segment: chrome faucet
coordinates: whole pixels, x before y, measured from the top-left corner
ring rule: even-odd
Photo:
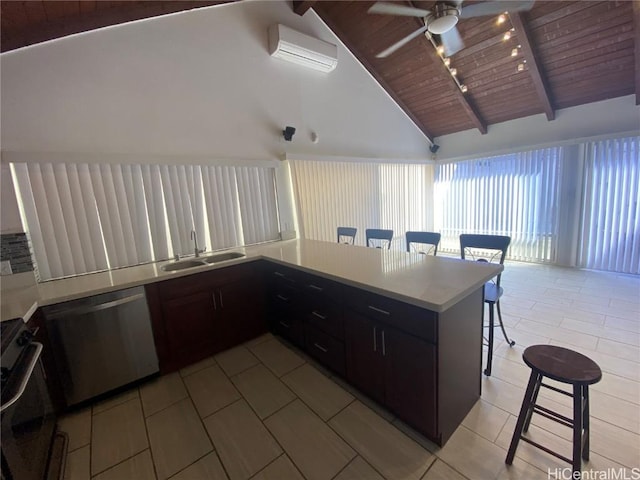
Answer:
[[[197,236],[196,231],[192,229],[191,234],[191,238],[194,242],[194,251],[195,257],[199,257],[201,252],[202,254],[206,249],[206,245],[202,250],[198,249]]]

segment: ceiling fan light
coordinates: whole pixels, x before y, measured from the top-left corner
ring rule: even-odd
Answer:
[[[458,22],[458,11],[455,9],[450,9],[444,11],[441,17],[436,18],[430,22],[428,28],[431,33],[436,34],[442,34],[450,30],[455,27]]]

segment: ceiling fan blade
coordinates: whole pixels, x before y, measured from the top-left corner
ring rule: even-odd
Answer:
[[[480,3],[476,3],[462,7],[460,17],[463,18],[470,18],[474,17],[498,15],[505,12],[510,12],[529,11],[533,6],[535,0],[507,1],[489,1]]]
[[[453,28],[442,34],[440,36],[444,50],[445,56],[449,57],[453,55],[464,48],[464,43],[456,27]]]
[[[416,8],[400,4],[388,2],[377,2],[369,8],[368,13],[372,13],[396,15],[423,17],[431,15],[431,11],[427,10]]]
[[[427,31],[428,28],[425,24],[425,26],[417,30],[386,49],[375,56],[378,58],[384,58],[391,54],[415,38]]]

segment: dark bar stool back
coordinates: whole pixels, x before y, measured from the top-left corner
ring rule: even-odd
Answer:
[[[354,245],[355,241],[355,237],[357,232],[357,228],[353,227],[337,227],[337,243],[342,243]]]
[[[507,253],[511,238],[508,236],[471,234],[460,234],[460,244],[461,258],[466,260],[467,256],[476,261],[503,264]],[[489,319],[487,345],[488,346],[487,365],[484,371],[485,375],[491,376],[494,338],[494,329],[495,325],[494,316],[494,307],[497,309],[500,326],[504,337],[509,346],[515,345],[515,341],[512,340],[507,336],[502,319],[499,300],[503,293],[503,289],[501,285],[501,273],[497,277],[486,283],[484,287],[484,300],[489,306]]]
[[[366,229],[366,244],[368,247],[385,248],[390,249],[393,236],[393,230],[381,229]],[[376,246],[375,244],[375,240],[380,241],[380,245]]]
[[[441,238],[441,234],[436,232],[416,231],[407,231],[405,235],[406,239],[406,246],[407,252],[411,251],[412,246],[417,253],[424,254],[429,254],[432,250],[435,257],[437,254],[438,246]],[[432,246],[426,249],[419,249],[420,245]]]
[[[601,369],[594,361],[579,353],[565,348],[551,345],[533,345],[524,350],[523,360],[532,370],[506,460],[507,464],[512,464],[519,441],[522,440],[572,465],[573,474],[571,478],[581,478],[576,472],[581,472],[581,459],[589,460],[589,403],[588,386],[597,383],[602,377]],[[571,459],[527,438],[522,434],[527,432],[534,412],[573,429],[572,442],[573,446]],[[573,418],[566,417],[536,403],[540,387],[545,387],[573,398]],[[543,383],[544,377],[563,383],[572,385],[572,392],[567,392],[554,386]]]

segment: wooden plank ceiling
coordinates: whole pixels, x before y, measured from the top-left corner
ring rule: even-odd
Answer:
[[[424,24],[419,18],[366,13],[372,1],[296,1],[292,2],[294,10],[302,15],[311,7],[354,54],[425,133],[430,138],[474,128],[485,134],[492,124],[536,114],[545,114],[549,121],[554,120],[555,110],[636,93],[636,105],[640,100],[640,1],[536,1],[531,11],[509,14],[504,23],[498,25],[497,16],[461,19],[457,26],[466,47],[450,57],[450,66],[457,70],[456,83],[432,43],[422,34],[386,58],[375,58],[377,54]],[[70,34],[125,22],[225,2],[211,1],[1,1],[1,52]],[[400,2],[423,9],[432,9],[435,1]],[[467,90],[464,94],[457,84],[465,85]],[[504,34],[511,30],[511,37],[505,41]],[[468,0],[463,5],[475,3]]]

